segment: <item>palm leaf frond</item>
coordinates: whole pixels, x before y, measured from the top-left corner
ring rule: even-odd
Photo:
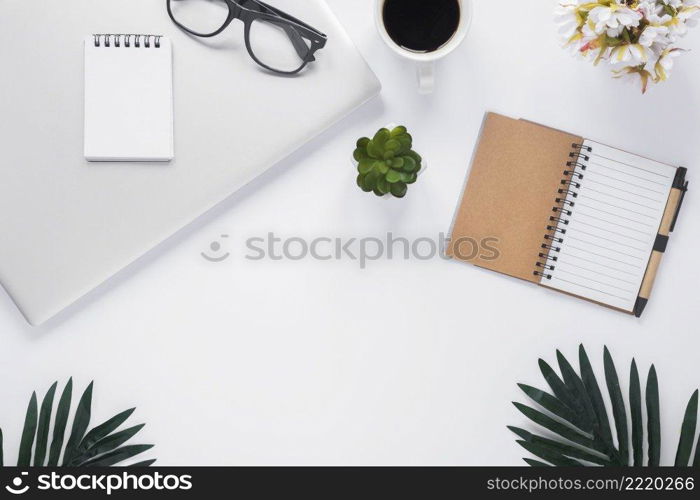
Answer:
[[[91,416],[91,409],[93,384],[92,381],[82,395],[75,413],[71,433],[67,442],[64,454],[63,465],[68,465],[72,460],[79,444],[82,440],[88,427]]]
[[[649,446],[648,455],[648,467],[658,467],[660,463],[661,437],[660,420],[660,400],[657,374],[654,366],[652,365],[648,376],[646,389],[648,445]]]
[[[588,427],[595,432],[596,422],[596,417],[589,397],[582,380],[569,362],[560,351],[557,351],[557,359],[565,383],[579,402],[579,406],[582,410],[582,415],[586,420]]]
[[[65,431],[69,415],[72,395],[72,378],[70,378],[63,391],[56,411],[52,443],[51,443],[48,466],[57,466],[63,446]]]
[[[533,422],[571,442],[587,448],[594,448],[595,442],[589,437],[574,429],[569,426],[558,421],[539,411],[516,402],[514,404],[520,412]]]
[[[607,449],[608,454],[614,456],[616,460],[619,460],[618,453],[612,440],[612,433],[610,424],[600,388],[594,373],[589,358],[582,344],[579,349],[579,363],[582,381],[591,402],[592,408],[595,415],[595,422],[594,433],[599,436],[604,445]]]
[[[153,445],[129,445],[117,449],[111,452],[84,463],[83,466],[98,466],[103,467],[115,465],[129,459],[150,449],[153,448]]]
[[[136,408],[132,408],[123,412],[122,412],[96,427],[85,435],[78,448],[78,452],[81,453],[90,448],[96,443],[110,434],[115,430],[131,416]]]
[[[73,466],[78,466],[87,461],[93,458],[104,454],[113,451],[126,442],[143,428],[145,424],[141,424],[113,434],[104,438],[96,443],[81,454],[73,459],[70,465]]]
[[[93,383],[90,383],[82,395],[76,408],[71,427],[71,432],[64,449],[63,443],[70,413],[73,384],[70,378],[61,395],[56,410],[53,425],[53,438],[49,449],[48,466],[57,466],[63,454],[63,466],[109,466],[119,464],[151,449],[154,445],[124,445],[143,428],[144,423],[121,430],[117,430],[134,412],[133,408],[120,413],[89,431],[92,403]],[[39,411],[36,393],[32,394],[27,410],[20,446],[18,466],[27,467],[32,463],[32,451],[34,447],[34,466],[44,466],[57,383],[53,383],[43,400]],[[154,459],[137,462],[134,466],[148,466],[154,463]],[[2,465],[2,435],[0,431],[0,465]]]
[[[552,452],[563,456],[581,460],[591,463],[601,465],[609,465],[609,461],[603,455],[581,448],[540,436],[534,435],[523,429],[512,427],[507,427],[514,433],[520,437],[522,441],[548,449]]]
[[[43,466],[46,455],[51,415],[55,393],[57,386],[57,381],[50,388],[43,400],[41,406],[37,431],[37,437],[34,455],[34,466]]]
[[[158,459],[152,459],[140,462],[129,465],[129,467],[135,468],[144,467],[148,467],[154,464],[157,460]]]
[[[551,465],[536,460],[525,458],[524,457],[524,462],[532,467],[551,467]]]
[[[20,445],[17,467],[27,467],[31,465],[32,449],[37,428],[38,410],[38,406],[36,392],[33,392],[27,410]]]
[[[618,376],[614,362],[607,347],[604,348],[604,362],[606,383],[611,400],[616,431],[618,447],[618,452],[620,463],[624,465],[629,465],[629,443],[627,414]]]
[[[636,361],[631,364],[628,400],[631,428],[628,422],[627,406],[613,358],[606,346],[603,357],[605,381],[612,414],[610,416],[606,401],[585,348],[582,344],[579,348],[579,373],[559,350],[556,354],[560,375],[545,361],[539,360],[540,370],[552,392],[552,394],[528,385],[519,384],[520,389],[543,410],[515,402],[515,406],[527,419],[555,436],[545,437],[517,427],[507,427],[519,437],[516,442],[538,459],[524,458],[527,464],[533,466],[630,466],[630,456],[635,466],[644,466],[645,430],[648,447],[648,466],[660,466],[661,446],[661,420],[658,376],[654,365],[650,369],[643,397]],[[696,390],[688,405],[683,423],[676,459],[677,466],[688,466],[695,445],[694,465],[700,466],[700,441],[696,446],[699,394]],[[643,425],[646,411],[647,429]]]
[[[644,452],[643,448],[644,444],[643,418],[642,405],[641,387],[638,369],[634,359],[631,366],[630,385],[630,400],[632,427],[633,461],[633,466],[638,467],[643,466],[643,460]]]
[[[697,425],[698,405],[698,399],[699,393],[697,390],[691,398],[686,410],[682,426],[681,434],[676,456],[675,467],[688,467],[695,440],[695,434]]]

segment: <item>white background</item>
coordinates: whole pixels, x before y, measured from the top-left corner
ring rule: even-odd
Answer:
[[[560,48],[552,15],[555,1],[476,0],[474,24],[465,44],[439,65],[436,93],[427,97],[417,96],[414,69],[384,47],[373,26],[373,0],[328,0],[384,84],[382,95],[61,315],[40,328],[29,327],[4,292],[0,298],[0,425],[4,431],[6,463],[15,461],[27,400],[35,388],[42,397],[52,381],[74,376],[79,390],[95,379],[94,424],[130,406],[138,406],[134,422],[147,422],[139,440],[157,444],[152,454],[163,465],[248,464],[439,464],[516,465],[524,455],[505,425],[528,425],[509,402],[522,399],[515,384],[521,381],[545,388],[537,367],[538,356],[553,362],[556,347],[575,362],[578,343],[585,343],[602,382],[602,347],[610,346],[626,389],[629,363],[634,356],[643,370],[655,362],[660,375],[665,463],[672,463],[685,404],[700,381],[698,327],[698,207],[691,189],[664,262],[653,299],[641,320],[465,265],[441,260],[371,262],[365,271],[352,261],[246,261],[245,239],[274,232],[281,237],[384,237],[388,231],[407,238],[434,237],[449,230],[485,110],[530,119],[690,169],[691,182],[700,162],[699,121],[700,53],[692,50],[679,59],[672,79],[642,96],[635,86],[612,80],[605,70],[577,61]],[[356,139],[390,122],[406,124],[415,137],[415,147],[431,165],[404,200],[379,200],[358,190],[350,158]],[[220,234],[231,234],[225,245],[233,256],[221,264],[209,264],[200,255]],[[700,49],[699,27],[684,40],[685,48]]]

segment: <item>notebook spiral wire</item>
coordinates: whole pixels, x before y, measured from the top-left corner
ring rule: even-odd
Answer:
[[[569,160],[566,165],[555,202],[544,239],[535,268],[534,275],[549,280],[553,278],[552,273],[556,268],[559,258],[555,255],[561,251],[561,244],[564,243],[567,230],[564,226],[568,226],[575,206],[575,201],[582,186],[580,182],[584,177],[592,148],[583,144],[574,143],[569,154]]]
[[[114,47],[119,48],[123,47],[128,48],[160,48],[162,35],[136,34],[94,34],[93,37],[95,47],[102,47],[109,48]]]

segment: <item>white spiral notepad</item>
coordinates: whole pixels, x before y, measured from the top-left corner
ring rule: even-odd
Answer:
[[[131,34],[99,34],[85,37],[85,113],[84,156],[89,161],[168,161],[174,158],[172,48],[170,40],[164,36]]]
[[[633,310],[656,242],[677,172],[677,168],[585,139],[579,156],[563,190],[567,194],[557,210],[555,234],[549,236],[551,244],[548,252],[545,277],[550,287],[624,310]]]

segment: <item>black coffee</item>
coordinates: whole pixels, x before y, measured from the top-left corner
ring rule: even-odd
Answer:
[[[459,0],[386,0],[383,12],[384,24],[389,35],[396,44],[408,50],[418,52],[432,52],[438,50],[450,40],[456,32],[459,26],[461,13]]]

